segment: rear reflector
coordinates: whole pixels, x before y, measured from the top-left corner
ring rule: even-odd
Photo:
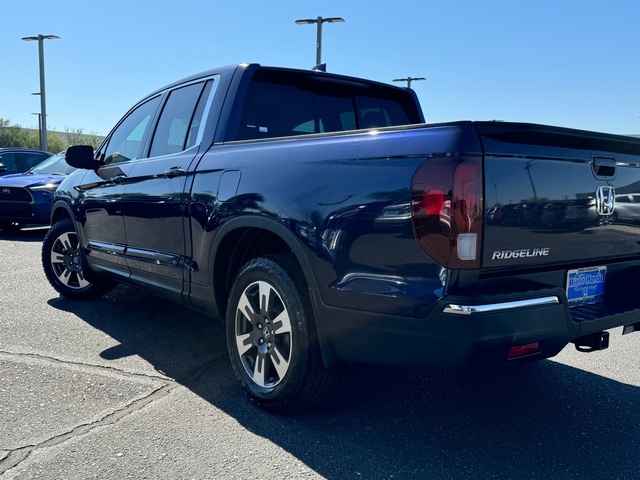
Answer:
[[[512,346],[510,350],[507,358],[511,359],[524,356],[533,354],[539,352],[539,343],[537,342],[519,346]]]
[[[457,249],[458,257],[462,260],[476,260],[477,244],[477,234],[473,233],[471,234],[459,234],[457,240]]]

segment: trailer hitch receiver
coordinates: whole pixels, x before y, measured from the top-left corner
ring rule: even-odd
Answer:
[[[597,332],[577,338],[572,341],[575,345],[576,349],[581,352],[590,352],[602,350],[609,348],[609,332]]]

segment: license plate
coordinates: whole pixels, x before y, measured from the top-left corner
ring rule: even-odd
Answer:
[[[595,303],[601,301],[601,297],[604,291],[604,287],[606,272],[606,266],[593,267],[569,270],[567,274],[567,283],[566,292],[569,305],[572,306],[589,303]]]

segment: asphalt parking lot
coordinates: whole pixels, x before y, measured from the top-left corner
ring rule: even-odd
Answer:
[[[0,235],[0,479],[170,478],[225,479],[402,479],[521,478],[640,479],[640,333],[622,337],[619,329],[611,332],[611,347],[605,351],[581,355],[570,345],[556,358],[515,370],[469,375],[449,375],[417,371],[367,367],[347,375],[329,403],[315,411],[290,416],[270,414],[250,405],[235,382],[227,356],[222,323],[135,289],[121,286],[100,300],[76,302],[59,297],[48,284],[40,267],[40,248],[46,229],[38,228]]]

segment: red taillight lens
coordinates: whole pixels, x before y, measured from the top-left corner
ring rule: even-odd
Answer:
[[[479,268],[482,234],[483,204],[482,195],[483,181],[481,157],[435,157],[427,160],[421,165],[415,174],[412,183],[412,207],[414,229],[418,243],[429,256],[442,266],[455,269],[470,269]]]
[[[424,212],[428,215],[438,215],[441,210],[445,200],[445,193],[438,190],[433,191],[428,191],[424,193],[423,198],[423,208]]]

